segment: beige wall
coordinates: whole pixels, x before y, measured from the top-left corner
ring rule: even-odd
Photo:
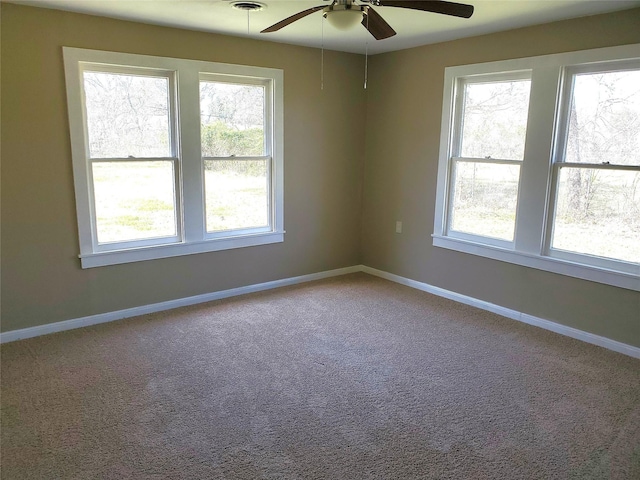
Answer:
[[[640,42],[640,9],[612,14],[578,19],[455,41],[376,56],[371,60],[367,105],[367,135],[363,213],[362,261],[366,265],[413,279],[640,347],[640,293],[433,247],[430,236],[433,231],[444,69],[449,66],[491,61]],[[404,229],[401,235],[394,234],[395,220],[402,220]]]
[[[325,51],[325,90],[319,90],[319,50],[99,18],[2,3],[2,332],[361,263],[640,347],[640,294],[633,292],[431,247],[444,67],[454,65],[640,42],[640,9],[427,46],[370,58],[368,91],[362,91],[363,57]],[[285,71],[285,242],[280,244],[83,270],[79,268],[77,231],[61,51],[62,45],[281,68]],[[394,234],[395,220],[404,221],[404,234]]]
[[[320,90],[320,50],[134,23],[3,3],[1,40],[2,156],[2,331],[6,331],[315,272],[359,264],[362,167],[364,148],[365,93],[362,88],[364,61],[361,55],[325,52],[325,90]],[[79,253],[61,46],[66,46],[281,68],[285,78],[285,242],[280,244],[82,270],[77,257]]]

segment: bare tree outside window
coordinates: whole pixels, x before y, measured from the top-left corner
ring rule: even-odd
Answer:
[[[90,153],[91,158],[120,158],[137,157],[156,158],[171,157],[169,101],[169,83],[166,77],[141,76],[88,71],[84,73],[84,85]]]
[[[524,146],[529,102],[530,80],[519,80],[487,83],[473,83],[465,85],[464,96],[461,157],[470,158],[485,158],[522,160],[524,156]]]
[[[570,112],[565,163],[587,163],[596,164],[607,163],[619,165],[640,165],[640,71],[622,71],[575,75]]]

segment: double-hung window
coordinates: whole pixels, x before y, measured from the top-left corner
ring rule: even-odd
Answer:
[[[557,154],[553,165],[549,245],[551,255],[573,261],[579,261],[586,257],[595,264],[615,269],[625,269],[625,263],[640,264],[640,62],[599,64],[568,68],[565,73],[558,136]]]
[[[178,211],[180,210],[178,148],[176,136],[176,100],[174,94],[175,76],[173,72],[133,68],[119,68],[100,65],[87,65],[82,71],[88,152],[86,156],[88,189],[92,198],[94,222],[95,250],[102,251],[175,242],[181,237],[181,226],[178,222]]]
[[[603,49],[456,67],[446,68],[436,208],[433,243],[437,246],[640,291],[640,64],[639,45]]]
[[[530,87],[530,72],[518,72],[514,74],[489,75],[457,79],[456,89],[458,114],[449,166],[451,172],[449,234],[454,237],[470,239],[482,237],[485,242],[496,245],[507,246],[513,245],[521,165],[523,161]]]
[[[283,241],[283,113],[282,70],[87,50],[64,47],[64,55],[82,268],[272,243]]]
[[[265,105],[270,103],[270,92],[266,81],[259,79],[254,80],[244,79],[242,84],[235,77],[207,74],[200,74],[200,106],[202,157],[203,161],[207,236],[211,238],[226,235],[236,235],[240,232],[268,231],[270,227],[270,185],[271,157],[267,154],[271,149],[270,121],[265,114]]]

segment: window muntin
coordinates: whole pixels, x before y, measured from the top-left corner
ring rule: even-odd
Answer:
[[[482,237],[481,241],[496,245],[508,247],[514,240],[520,170],[520,164],[524,157],[524,147],[526,136],[530,86],[531,82],[526,71],[516,74],[483,76],[458,79],[455,109],[459,112],[452,146],[450,195],[448,215],[448,233],[462,238],[473,237]]]
[[[580,83],[603,74],[640,71],[639,45],[625,45],[616,47],[446,68],[433,242],[435,246],[640,291],[640,266],[635,245],[640,243],[637,226],[637,177],[640,167],[637,163],[638,148],[635,143],[640,135],[632,133],[637,124],[627,110],[622,112],[610,89],[598,98],[607,100],[612,108],[607,116],[600,115],[607,127],[603,132],[578,132],[591,143],[578,162],[567,141],[570,125],[571,99],[574,86],[578,84],[578,91],[586,89]],[[482,236],[461,231],[470,229],[456,225],[455,197],[456,193],[456,172],[461,162],[495,162],[492,153],[484,154],[492,158],[472,158],[456,157],[461,151],[461,85],[469,81],[515,76],[524,71],[531,71],[531,90],[523,160],[502,160],[520,165],[520,175],[514,237],[512,243],[489,235],[496,235],[480,229]],[[579,223],[575,212],[571,208],[570,178],[579,168],[583,179],[595,176],[601,188],[588,191],[592,202],[582,203],[589,207]],[[597,96],[592,95],[585,106],[577,102],[578,125]],[[611,129],[610,125],[623,125],[628,135]],[[586,229],[592,234],[586,238],[575,233]],[[608,159],[594,159],[604,151]],[[598,217],[598,225],[591,224],[594,216]],[[626,84],[634,87],[637,82],[633,79]],[[607,75],[606,82],[618,79]],[[600,153],[586,155],[589,150]]]
[[[558,139],[560,145],[552,174],[555,187],[550,204],[549,255],[575,259],[577,253],[601,258],[584,260],[609,265],[603,259],[640,264],[640,113],[640,61],[634,70],[633,64],[598,64],[566,69],[564,74],[563,109],[558,125],[566,133]]]
[[[180,59],[118,53],[63,47],[81,261],[84,268],[282,242],[284,238],[283,191],[283,75],[282,70]],[[200,79],[229,84],[246,85],[262,94],[260,155],[254,157],[202,157],[201,129],[197,127],[200,113]],[[232,160],[247,162],[254,174],[252,216],[232,212],[224,230],[207,231],[207,194],[205,184],[214,185],[205,179],[205,162],[215,161],[235,174],[246,173],[246,169]],[[247,185],[231,188],[225,183],[218,191],[227,195],[219,205],[235,208],[246,199]],[[92,85],[98,81],[117,87],[103,95],[95,89],[86,97],[84,86],[85,72]]]

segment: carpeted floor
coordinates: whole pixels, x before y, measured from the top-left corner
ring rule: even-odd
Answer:
[[[640,361],[364,274],[354,274],[2,345],[1,479],[508,479],[640,479]]]

